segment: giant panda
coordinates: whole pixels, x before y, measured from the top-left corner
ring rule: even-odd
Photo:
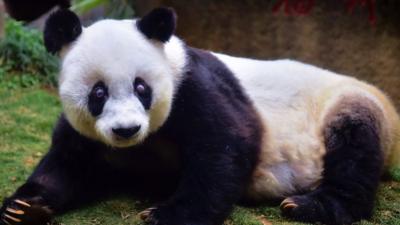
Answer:
[[[291,220],[329,224],[347,224],[371,217],[376,192],[381,175],[386,171],[399,165],[400,139],[400,121],[395,109],[389,99],[378,89],[364,82],[296,61],[288,60],[266,61],[235,57],[190,47],[173,34],[176,26],[176,15],[170,8],[157,8],[137,20],[101,20],[88,27],[82,27],[79,19],[73,12],[64,9],[53,13],[47,21],[44,36],[47,51],[60,55],[59,94],[64,110],[54,130],[50,149],[29,178],[12,196],[6,199],[0,211],[2,224],[12,225],[19,224],[30,225],[44,224],[56,215],[116,193],[129,193],[150,197],[159,196],[165,200],[139,215],[148,225],[221,225],[237,202],[265,202],[279,200],[282,214]]]

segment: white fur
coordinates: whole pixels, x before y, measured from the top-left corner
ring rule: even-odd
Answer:
[[[77,40],[68,46],[64,47],[61,53],[62,57],[62,68],[59,79],[59,91],[66,115],[72,126],[84,135],[94,139],[102,141],[112,146],[124,147],[133,145],[143,140],[148,134],[157,130],[165,121],[170,112],[173,95],[181,79],[182,71],[185,64],[185,56],[182,44],[176,37],[172,37],[170,41],[166,44],[148,39],[136,29],[135,20],[102,20],[84,29],[82,33]],[[88,96],[94,84],[99,81],[103,81],[107,85],[110,96],[104,107],[102,114],[95,118],[89,113],[87,105]],[[153,96],[150,111],[145,110],[133,91],[133,84],[136,77],[141,77],[152,88]],[[140,133],[130,140],[120,141],[112,135],[112,128],[137,126],[141,126]]]

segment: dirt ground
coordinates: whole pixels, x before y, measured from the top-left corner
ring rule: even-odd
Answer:
[[[277,0],[183,0],[158,0],[154,1],[145,1],[147,4],[139,4],[138,15],[157,5],[173,6],[178,13],[178,28],[177,33],[191,46],[247,57],[269,59],[290,58],[313,64],[331,70],[363,79],[382,88],[395,102],[398,109],[400,109],[400,0],[383,0],[377,1],[377,22],[375,26],[369,24],[367,7],[357,6],[352,14],[347,12],[344,0],[327,1],[315,0],[316,4],[310,14],[305,16],[288,16],[281,10],[277,13],[272,13],[272,6],[278,2]]]

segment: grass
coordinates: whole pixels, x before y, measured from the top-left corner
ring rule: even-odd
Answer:
[[[8,90],[0,88],[0,188],[0,199],[12,194],[15,189],[24,182],[40,159],[46,152],[50,142],[51,130],[61,110],[60,104],[55,94],[38,88]],[[132,225],[141,224],[136,215],[139,211],[143,210],[143,204],[129,198],[118,198],[74,211],[56,218],[55,225],[93,225],[99,224],[111,225]],[[357,225],[391,225],[400,224],[400,182],[389,181],[383,183],[380,187],[375,215],[371,221],[363,221]],[[266,225],[270,224],[285,225],[300,225],[281,218],[278,207],[271,207],[261,206],[256,208],[236,207],[233,214],[224,224],[229,225]]]

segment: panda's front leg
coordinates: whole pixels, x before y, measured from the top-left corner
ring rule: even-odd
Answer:
[[[49,151],[40,162],[26,182],[10,197],[5,199],[3,205],[0,209],[0,225],[43,225],[50,221],[54,214],[60,213],[77,206],[94,196],[92,187],[96,185],[94,177],[101,173],[101,168],[95,166],[94,159],[91,152],[83,149],[81,142],[82,139],[66,124],[62,117],[54,132],[51,147]],[[102,185],[97,185],[96,191]]]
[[[143,211],[139,216],[149,224],[154,225],[220,225],[230,213],[234,205],[240,198],[252,168],[251,163],[248,162],[249,158],[245,155],[240,156],[239,150],[229,144],[223,145],[207,144],[207,146],[198,146],[187,149],[186,153],[183,159],[184,165],[184,169],[180,184],[175,194],[165,203],[153,208]]]
[[[81,196],[84,191],[82,180],[83,175],[79,175],[79,171],[85,174],[80,165],[79,159],[74,159],[73,154],[69,157],[65,152],[67,146],[62,146],[54,145],[41,161],[33,173],[23,185],[10,197],[5,199],[0,210],[0,225],[43,225],[50,221],[53,215],[64,211],[76,203],[83,200],[85,196]]]
[[[55,214],[61,213],[80,205],[94,195],[90,190],[93,180],[88,176],[90,172],[87,168],[91,167],[89,162],[85,163],[85,159],[76,157],[72,154],[70,155],[65,152],[67,150],[62,147],[55,147],[53,146],[47,155],[41,161],[33,173],[23,185],[10,197],[5,199],[0,210],[0,225],[43,225],[50,221]]]
[[[45,224],[50,221],[52,216],[54,212],[46,201],[39,193],[35,194],[29,194],[34,193],[35,189],[39,189],[39,186],[35,187],[35,184],[27,183],[20,187],[16,194],[11,197],[4,200],[3,205],[0,210],[0,225],[11,225],[18,224],[27,225],[32,224],[40,225]]]

